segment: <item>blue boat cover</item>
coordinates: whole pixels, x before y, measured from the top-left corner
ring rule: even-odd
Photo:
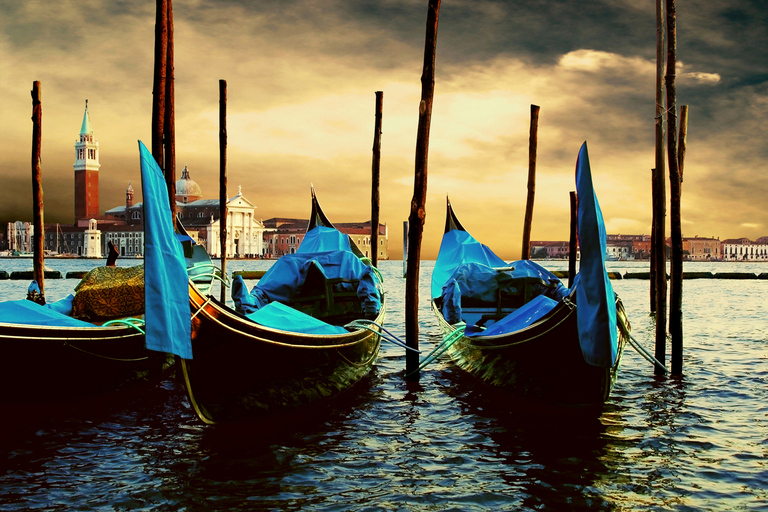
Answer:
[[[465,336],[469,337],[480,336],[492,336],[506,334],[520,330],[532,324],[543,317],[548,313],[556,306],[558,302],[544,295],[539,295],[518,309],[508,315],[499,321],[491,325],[486,329],[481,329],[474,325],[467,325],[465,332]]]
[[[609,367],[613,365],[617,356],[617,336],[615,295],[605,267],[606,233],[602,213],[593,186],[586,141],[580,149],[576,166],[576,180],[578,203],[578,230],[580,254],[579,284],[575,286],[579,337],[582,351],[586,361],[594,366]]]
[[[166,183],[161,170],[147,148],[139,140],[145,231],[145,326],[146,332],[145,344],[148,349],[174,354],[186,359],[192,359],[191,336],[191,320],[188,290],[188,277],[183,249],[174,232]]]
[[[0,302],[0,323],[47,326],[72,327],[95,327],[90,323],[70,317],[54,308],[43,306],[29,300],[24,299],[22,300],[8,301]]]
[[[245,315],[250,319],[263,326],[269,327],[274,329],[285,330],[307,334],[326,335],[330,335],[347,334],[349,331],[342,327],[329,324],[279,302],[273,302],[265,305],[252,313]]]
[[[432,284],[431,288],[432,298],[441,297],[442,289],[457,267],[463,263],[479,263],[489,267],[504,267],[507,263],[492,252],[490,248],[479,242],[466,231],[454,229],[444,234],[432,275]]]
[[[72,316],[73,309],[74,295],[70,294],[64,298],[54,302],[46,303],[46,307],[63,314],[68,316]]]
[[[318,253],[332,251],[352,251],[349,241],[348,235],[342,233],[334,228],[323,226],[317,226],[306,233],[299,246],[296,253]]]
[[[567,295],[568,291],[554,274],[534,262],[527,260],[520,260],[503,267],[492,268],[480,263],[465,263],[456,267],[454,272],[443,287],[442,296],[442,313],[447,322],[456,323],[463,320],[461,301],[470,301],[477,306],[495,308],[499,306],[507,308],[519,308],[536,296],[545,295],[556,301]]]
[[[271,303],[278,302],[286,303],[301,296],[324,295],[328,285],[336,292],[353,292],[357,294],[363,312],[367,315],[375,315],[381,309],[381,284],[373,268],[365,264],[352,252],[347,236],[332,228],[317,226],[307,233],[296,253],[283,256],[275,262],[249,293],[241,276],[235,276],[231,294],[237,310],[249,315]],[[315,332],[318,320],[296,310],[297,315],[288,322],[284,320],[277,328],[294,332]],[[338,333],[335,328],[326,334]]]

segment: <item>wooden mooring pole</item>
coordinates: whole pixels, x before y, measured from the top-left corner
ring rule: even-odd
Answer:
[[[407,265],[408,257],[407,259],[408,247],[408,221],[403,221],[403,276],[405,279],[407,272]]]
[[[220,186],[219,211],[220,219],[219,223],[220,227],[220,256],[221,278],[226,281],[227,237],[227,218],[228,214],[227,207],[227,135],[226,118],[227,96],[227,84],[225,80],[219,80],[219,92],[220,96],[219,105],[219,135],[220,157]],[[220,287],[220,299],[222,303],[226,304],[226,288],[223,280]]]
[[[682,374],[683,332],[682,303],[683,283],[683,246],[681,222],[681,180],[678,164],[678,157],[676,87],[675,81],[676,77],[676,13],[675,0],[666,0],[667,28],[667,70],[665,78],[667,101],[668,140],[667,145],[670,186],[670,219],[671,241],[669,328],[671,343],[671,375],[678,375]]]
[[[41,99],[41,81],[33,81],[32,98],[32,117],[33,127],[31,164],[32,176],[33,206],[33,223],[34,227],[33,242],[33,253],[34,257],[33,268],[33,274],[39,289],[39,296],[31,297],[36,303],[45,304],[44,263],[44,211],[41,169],[42,108]]]
[[[167,0],[167,12],[166,19],[167,23],[166,64],[164,126],[164,171],[169,198],[169,202],[174,230],[176,230],[177,222],[176,183],[175,121],[175,86],[174,63],[174,33],[172,0]]]
[[[156,17],[155,34],[154,63],[153,96],[152,119],[152,135],[151,148],[152,154],[159,166],[164,170],[164,154],[163,150],[164,138],[166,87],[168,28],[167,20],[168,12],[167,0],[156,0]]]
[[[529,142],[529,161],[527,191],[527,198],[524,223],[521,259],[526,260],[530,259],[530,236],[532,227],[532,223],[535,193],[535,179],[537,155],[537,136],[538,122],[540,107],[536,105],[531,105],[531,112]]]
[[[569,248],[568,286],[569,288],[572,287],[576,274],[577,237],[578,214],[577,197],[575,191],[570,191],[570,225]]]
[[[418,345],[419,327],[418,322],[420,253],[423,229],[426,215],[425,207],[427,190],[428,158],[429,134],[434,93],[436,48],[439,11],[441,0],[429,0],[425,44],[423,72],[421,77],[422,89],[419,111],[415,163],[414,193],[410,206],[405,299],[405,323],[406,345],[414,350],[406,350],[406,378],[415,380],[419,378],[418,366],[419,362]]]
[[[383,92],[378,90],[375,94],[376,101],[375,106],[375,124],[373,145],[372,152],[372,182],[371,205],[372,212],[371,217],[371,259],[374,267],[378,267],[379,237],[380,201],[380,177],[381,145],[383,106]]]
[[[665,25],[663,0],[656,0],[657,40],[656,106],[655,129],[656,140],[655,149],[655,166],[653,178],[655,194],[653,198],[654,220],[653,230],[655,235],[652,240],[654,255],[654,261],[655,313],[656,317],[655,334],[655,357],[658,362],[665,366],[666,352],[667,281],[666,262],[666,243],[665,230],[666,198],[664,140],[665,127],[664,120],[665,102],[663,84],[665,57]],[[654,370],[657,375],[665,374],[665,369],[656,364]]]

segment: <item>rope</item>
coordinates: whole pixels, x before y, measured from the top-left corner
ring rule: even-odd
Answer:
[[[136,362],[148,360],[150,357],[146,356],[139,358],[133,358],[129,359],[125,358],[116,358],[98,354],[85,350],[74,345],[68,342],[65,342],[64,345],[68,347],[72,348],[86,354],[103,359],[114,361],[123,362]]]
[[[435,347],[419,364],[418,368],[405,375],[410,376],[424,369],[426,366],[434,361],[449,349],[455,342],[463,337],[465,330],[460,328],[455,330],[445,337],[442,342]]]
[[[354,329],[364,329],[380,335],[381,339],[397,346],[419,353],[422,353],[417,349],[415,349],[406,345],[406,343],[401,340],[381,325],[373,321],[365,319],[358,319],[347,324],[343,327]],[[380,331],[384,331],[386,335],[372,328],[371,326],[376,326]]]
[[[665,374],[669,373],[669,370],[661,363],[649,352],[632,336],[628,334],[627,338],[630,345],[644,358],[649,362],[659,367],[664,369]]]
[[[201,305],[199,307],[191,317],[191,320],[195,320],[193,319],[211,302],[212,298],[212,296],[208,296],[207,300]]]
[[[135,318],[127,318],[123,319],[119,319],[111,320],[106,322],[101,326],[123,325],[135,328],[137,330],[143,335],[145,334],[145,331],[141,328],[145,326],[145,321],[141,319]]]
[[[204,308],[207,303],[217,304],[213,301],[211,296],[201,305],[192,317],[194,319],[201,312],[211,321],[217,324],[223,328],[235,333],[239,336],[252,339],[273,345],[314,350],[324,350],[332,348],[342,348],[351,346],[360,342],[360,340],[340,344],[326,345],[298,345],[281,342],[259,336],[253,335],[243,330],[231,326],[221,321],[214,315],[208,312]],[[320,336],[312,335],[312,338],[323,338]],[[198,302],[194,300],[196,307]]]

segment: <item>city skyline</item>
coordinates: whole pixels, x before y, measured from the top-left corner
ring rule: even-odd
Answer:
[[[606,1],[585,2],[444,1],[441,8],[437,44],[435,96],[430,139],[428,199],[422,258],[435,258],[444,223],[446,194],[468,230],[506,259],[519,258],[525,205],[531,104],[540,105],[536,194],[531,240],[567,240],[569,192],[575,189],[573,171],[579,146],[587,140],[596,189],[609,233],[651,234],[651,169],[654,165],[655,65],[656,43],[655,2]],[[311,183],[331,220],[339,223],[369,220],[375,91],[384,91],[381,173],[381,220],[390,227],[390,255],[397,257],[413,191],[414,158],[427,2],[406,0],[380,3],[291,1],[279,3],[199,0],[191,5],[175,2],[177,180],[185,164],[208,198],[218,197],[218,79],[228,80],[228,181],[231,197],[239,185],[257,206],[257,217],[307,217]],[[34,2],[0,3],[0,135],[5,186],[0,199],[1,221],[31,220],[31,82],[41,80],[43,113],[42,167],[46,222],[74,222],[74,148],[86,101],[100,152],[100,212],[121,204],[129,181],[136,187],[135,202],[141,202],[137,139],[150,143],[155,2],[64,1],[51,5]],[[768,45],[758,43],[766,38],[768,12],[756,1],[738,3],[717,0],[679,3],[677,13],[677,100],[690,108],[682,203],[683,236],[756,239],[768,234],[766,122]]]

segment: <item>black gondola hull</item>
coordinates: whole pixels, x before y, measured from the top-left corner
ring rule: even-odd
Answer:
[[[207,423],[264,418],[273,415],[289,413],[308,405],[317,405],[335,397],[351,387],[369,373],[377,358],[380,346],[380,337],[377,331],[358,330],[339,336],[306,335],[262,327],[201,293],[197,288],[190,285],[190,302],[192,310],[192,340],[193,360],[181,360],[189,398],[200,419]],[[383,303],[376,324],[382,324],[386,312]]]
[[[147,351],[143,334],[134,328],[122,326],[116,327],[68,327],[34,326],[3,323],[0,327],[0,400],[5,403],[42,402],[65,400],[111,392],[140,381],[146,381],[153,372],[160,372],[165,363],[166,355]]]
[[[618,353],[615,364],[609,368],[592,366],[585,361],[580,348],[576,323],[576,305],[569,301],[563,301],[544,318],[525,329],[504,335],[483,337],[466,337],[455,332],[464,325],[452,325],[445,321],[439,309],[433,301],[432,308],[438,319],[445,339],[455,339],[446,351],[456,365],[486,384],[505,390],[512,399],[557,406],[592,406],[605,403],[616,380],[626,339],[623,330],[619,329]],[[621,315],[619,321],[623,322],[629,332],[625,316]],[[617,307],[623,311],[621,302],[617,300]]]

